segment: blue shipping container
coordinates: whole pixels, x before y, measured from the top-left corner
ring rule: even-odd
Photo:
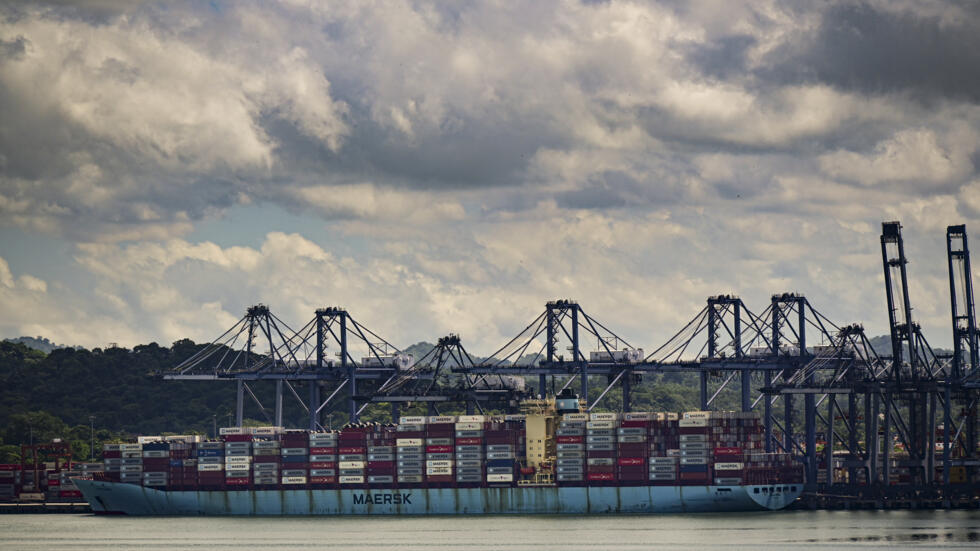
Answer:
[[[196,451],[198,457],[220,457],[224,456],[224,449],[200,449]]]

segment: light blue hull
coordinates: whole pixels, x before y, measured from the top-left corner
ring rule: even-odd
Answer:
[[[131,484],[86,480],[75,480],[94,512],[101,514],[158,515],[394,515],[521,514],[561,514],[727,512],[783,509],[802,493],[802,485],[776,486],[652,486],[630,487],[545,487],[417,489],[181,491],[162,491]]]

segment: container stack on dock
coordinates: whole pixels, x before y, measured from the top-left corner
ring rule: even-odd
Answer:
[[[0,464],[0,500],[11,500],[16,499],[19,495],[22,487],[21,472],[21,466],[18,464]]]

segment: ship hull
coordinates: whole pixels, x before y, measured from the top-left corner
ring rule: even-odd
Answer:
[[[132,484],[87,480],[75,480],[95,514],[160,515],[233,515],[244,516],[267,515],[451,515],[487,514],[637,514],[756,511],[782,509],[794,501],[802,491],[801,485],[779,486],[651,486],[607,487],[543,487],[404,489],[335,489],[188,491],[164,491]]]

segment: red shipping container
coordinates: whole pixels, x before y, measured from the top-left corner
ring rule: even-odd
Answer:
[[[403,432],[398,432],[395,439],[419,438],[425,438],[425,434],[424,431],[407,431]]]
[[[453,453],[453,447],[451,446],[426,446],[426,453]]]
[[[337,447],[314,447],[309,449],[309,453],[312,455],[337,454]]]
[[[455,480],[454,475],[430,475],[425,478],[426,482],[440,483],[441,482],[454,482]]]
[[[253,456],[252,463],[279,463],[281,456],[277,455],[258,455]]]
[[[335,468],[336,462],[309,462],[309,469],[328,469]]]
[[[647,472],[642,472],[630,473],[622,473],[622,472],[618,474],[618,480],[623,481],[633,482],[640,481],[644,481],[648,480]]]
[[[617,446],[620,455],[631,457],[644,457],[648,455],[649,444],[645,443],[622,443]]]
[[[613,465],[587,465],[587,471],[591,473],[591,472],[600,473],[610,473],[615,472],[616,467]]]
[[[247,477],[234,477],[232,478],[225,478],[225,483],[229,485],[248,485],[250,479]]]
[[[77,498],[82,497],[81,491],[77,490],[63,490],[59,492],[59,497],[68,498]]]
[[[122,452],[118,450],[114,450],[110,451],[104,451],[103,454],[103,458],[121,458],[121,456]]]
[[[225,435],[221,438],[226,442],[244,442],[253,440],[253,435],[247,434],[243,434],[239,435]]]
[[[708,427],[679,427],[678,434],[684,435],[699,434],[708,434]]]
[[[340,437],[349,436],[353,434],[365,434],[373,431],[374,427],[346,427],[341,430]]]
[[[332,484],[336,483],[336,476],[315,476],[308,479],[311,484]]]
[[[394,468],[394,461],[369,461],[366,466],[370,469],[389,469]]]
[[[364,447],[340,447],[337,452],[342,455],[365,454],[367,449]]]
[[[468,438],[459,438],[455,439],[455,445],[480,445],[484,442],[482,438],[474,437]]]
[[[737,447],[720,447],[718,448],[714,448],[713,452],[716,456],[721,455],[742,455],[742,449]]]
[[[590,471],[587,475],[587,480],[594,481],[610,481],[615,480],[615,473],[609,472],[592,472]]]
[[[581,443],[585,440],[583,436],[556,436],[555,440],[557,444],[570,443]]]
[[[587,458],[617,458],[617,453],[613,449],[609,451],[587,451]]]
[[[648,460],[644,457],[620,457],[618,460],[618,465],[622,466],[645,465]]]
[[[21,464],[0,464],[0,471],[21,471]]]

